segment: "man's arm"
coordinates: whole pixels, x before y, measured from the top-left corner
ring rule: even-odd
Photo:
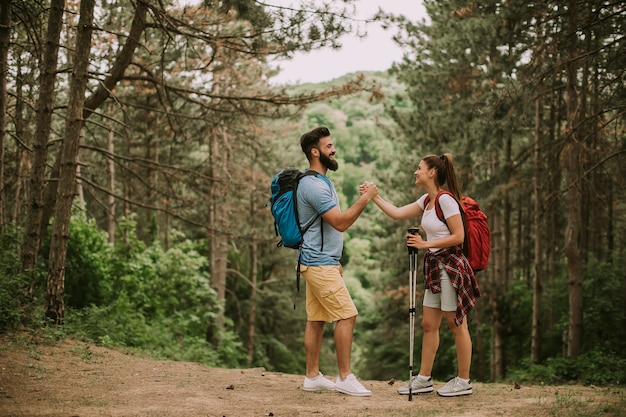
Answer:
[[[359,199],[349,208],[342,213],[337,205],[322,215],[323,219],[337,230],[343,232],[346,230],[356,221],[367,205],[374,197],[378,195],[378,190],[375,184],[371,183],[367,183],[367,191],[360,195]]]

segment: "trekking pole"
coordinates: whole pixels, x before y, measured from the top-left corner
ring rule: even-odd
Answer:
[[[408,247],[409,259],[409,324],[410,328],[409,359],[409,392],[408,401],[412,401],[412,388],[413,368],[414,346],[414,329],[415,323],[416,301],[417,269],[417,258],[418,250],[412,247]],[[419,228],[408,228],[408,234],[419,234]]]

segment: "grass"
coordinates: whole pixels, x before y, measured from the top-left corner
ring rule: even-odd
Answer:
[[[556,391],[555,396],[555,401],[550,407],[550,412],[552,416],[559,417],[565,415],[569,417],[592,417],[596,416],[611,417],[620,417],[626,415],[626,393],[622,390],[617,390],[613,392],[615,398],[615,402],[610,402],[598,403],[595,399],[591,398],[577,396],[577,394],[570,391],[564,393]]]

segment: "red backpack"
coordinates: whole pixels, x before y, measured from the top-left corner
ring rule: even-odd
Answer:
[[[486,221],[487,217],[485,213],[481,210],[479,205],[475,200],[470,197],[464,196],[461,200],[462,204],[461,209],[465,232],[465,237],[463,245],[463,250],[474,272],[482,271],[487,267],[490,251],[490,230]],[[435,209],[438,218],[447,225],[439,201],[439,197],[445,193],[454,197],[449,191],[441,191],[435,198]],[[425,196],[424,207],[427,207],[429,200],[429,196]]]

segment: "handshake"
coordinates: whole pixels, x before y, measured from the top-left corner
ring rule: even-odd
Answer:
[[[359,189],[360,195],[366,195],[370,198],[368,199],[370,200],[374,199],[378,194],[378,190],[377,186],[373,182],[367,181],[359,185]]]

